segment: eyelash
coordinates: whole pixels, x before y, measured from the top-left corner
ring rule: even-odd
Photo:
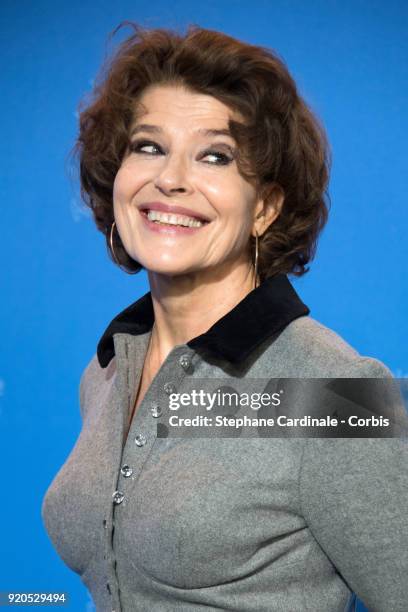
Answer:
[[[151,155],[153,153],[147,153],[140,150],[145,146],[151,146],[155,147],[160,150],[162,149],[156,143],[152,141],[142,140],[136,140],[131,143],[129,148],[131,152],[144,154]],[[203,152],[203,156],[211,155],[215,155],[223,159],[223,161],[219,163],[207,162],[203,162],[212,165],[229,165],[233,161],[233,157],[230,157],[225,154],[215,150],[209,149]]]

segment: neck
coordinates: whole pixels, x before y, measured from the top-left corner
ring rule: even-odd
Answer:
[[[204,333],[217,321],[232,309],[254,289],[254,267],[246,261],[235,265],[227,270],[206,270],[193,273],[172,276],[153,272],[148,272],[149,281],[154,311],[155,319],[150,342],[150,353],[155,355],[155,362],[162,363],[170,352],[176,345],[184,344],[193,338]]]

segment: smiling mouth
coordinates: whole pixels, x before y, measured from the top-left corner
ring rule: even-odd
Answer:
[[[198,228],[208,224],[209,222],[202,219],[191,217],[185,215],[165,213],[156,210],[144,209],[140,211],[142,215],[155,224],[159,226],[193,228]]]

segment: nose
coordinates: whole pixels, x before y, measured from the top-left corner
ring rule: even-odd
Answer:
[[[161,168],[154,181],[155,187],[164,194],[171,194],[175,192],[188,192],[192,190],[188,177],[189,171],[186,163],[180,155],[169,155],[163,161]]]

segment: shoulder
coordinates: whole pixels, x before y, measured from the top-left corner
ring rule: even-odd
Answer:
[[[338,333],[308,315],[293,320],[281,333],[274,343],[274,350],[278,353],[281,360],[294,371],[293,376],[313,377],[393,377],[388,367],[379,360],[373,357],[362,355],[342,337]]]
[[[303,392],[302,399],[303,411],[307,405],[315,416],[324,405],[325,415],[330,406],[343,410],[352,409],[352,403],[348,408],[348,401],[354,402],[354,410],[358,411],[359,416],[381,415],[385,418],[389,418],[391,423],[390,428],[377,430],[377,437],[381,439],[388,436],[407,435],[408,429],[407,413],[399,382],[388,367],[377,358],[361,354],[336,332],[309,317],[302,317],[289,324],[278,338],[279,348],[273,352],[273,344],[267,361],[269,369],[275,372],[277,363],[279,367],[278,374],[284,378],[315,379],[332,379],[329,385],[323,385],[326,392],[318,395],[318,402],[313,392],[313,385]],[[320,442],[313,440],[312,447],[318,449]],[[335,446],[336,442],[330,442]]]
[[[87,407],[90,401],[95,402],[102,400],[104,395],[110,387],[116,371],[116,359],[112,358],[107,368],[102,368],[98,359],[97,352],[91,358],[83,370],[80,378],[79,387],[79,398],[81,417],[84,418],[87,411]]]

